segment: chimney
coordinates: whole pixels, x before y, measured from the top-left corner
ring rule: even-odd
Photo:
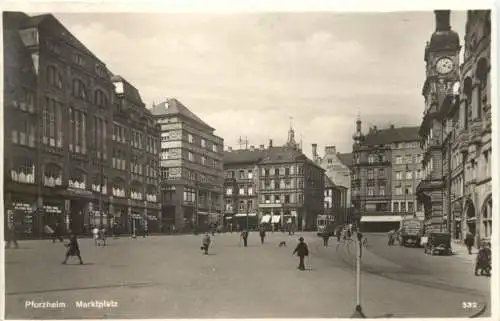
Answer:
[[[263,144],[258,147],[262,150],[266,149],[265,148],[265,144],[264,146]]]
[[[450,19],[450,10],[435,10],[434,13],[435,13],[436,31],[449,31],[451,30]]]
[[[250,146],[250,151],[255,151],[255,146],[253,145]]]
[[[269,148],[273,147],[273,140],[271,139],[269,139]]]
[[[314,143],[312,145],[312,153],[313,157],[317,157],[318,156],[317,151],[317,145],[318,144]]]
[[[228,152],[232,152],[232,147],[230,146],[227,147],[228,151]]]

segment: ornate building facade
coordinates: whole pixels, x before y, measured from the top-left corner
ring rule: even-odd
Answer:
[[[278,227],[284,228],[294,224],[299,230],[314,230],[316,223],[316,217],[324,212],[324,170],[304,155],[295,140],[294,135],[294,130],[290,129],[287,143],[283,146],[273,146],[271,139],[267,148],[262,145],[257,149],[251,146],[250,149],[238,150],[229,149],[224,156],[224,166],[226,174],[226,191],[225,196],[226,208],[232,210],[226,211],[227,217],[232,217],[233,227],[237,224],[244,227],[254,228],[261,224],[273,224]],[[248,195],[248,187],[241,189],[242,180],[248,181],[248,170],[252,170],[252,177],[246,186],[252,186],[254,195]],[[243,174],[242,178],[238,178],[240,174]]]
[[[491,22],[490,11],[474,10],[467,13],[466,31],[464,39],[464,60],[459,69],[459,78],[454,90],[447,92],[439,107],[441,124],[443,131],[443,166],[445,173],[443,180],[444,189],[443,212],[443,226],[458,240],[462,240],[466,232],[470,232],[475,235],[477,241],[483,238],[490,238],[492,233],[492,202],[491,169],[492,148],[491,139],[491,82],[490,78],[491,60]]]
[[[114,216],[112,205],[117,197],[128,203],[131,199],[131,191],[126,180],[120,187],[120,196],[114,195],[115,186],[111,183],[115,177],[112,168],[114,143],[112,139],[115,99],[115,87],[111,79],[112,75],[101,61],[69,32],[60,22],[51,15],[29,16],[23,13],[5,12],[4,16],[4,63],[5,67],[4,116],[5,120],[4,135],[5,157],[5,207],[11,215],[8,219],[15,221],[26,237],[35,237],[43,233],[43,226],[59,223],[67,229],[82,234],[92,225],[109,226]],[[154,124],[150,123],[140,127],[140,131],[152,137],[155,133]],[[125,153],[122,158],[124,171],[128,171],[130,153]],[[151,215],[158,216],[156,201],[152,198]],[[137,121],[129,119],[125,131]],[[151,117],[144,108],[143,117]],[[156,195],[157,191],[151,191],[150,195]],[[155,136],[152,145],[158,141]],[[149,155],[154,158],[154,150]],[[123,228],[128,229],[125,222]]]
[[[175,225],[178,230],[190,230],[196,228],[203,230],[207,228],[209,224],[219,222],[222,218],[222,194],[224,179],[222,159],[223,155],[223,139],[214,134],[215,129],[207,124],[176,99],[168,99],[165,101],[152,107],[152,112],[156,121],[161,127],[160,171],[162,196],[162,213],[165,227]]]

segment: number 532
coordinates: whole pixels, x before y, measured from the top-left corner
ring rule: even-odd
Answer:
[[[466,301],[462,302],[462,308],[465,309],[473,309],[478,308],[478,303],[476,302],[475,302]]]

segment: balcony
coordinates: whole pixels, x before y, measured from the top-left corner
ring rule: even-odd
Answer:
[[[482,140],[482,134],[483,124],[480,120],[476,120],[471,124],[470,129],[470,142],[473,144],[481,144]]]

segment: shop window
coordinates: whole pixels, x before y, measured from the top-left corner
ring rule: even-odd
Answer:
[[[62,169],[58,166],[54,164],[47,164],[46,166],[45,164],[44,175],[44,185],[50,187],[61,186],[62,184]]]
[[[11,179],[16,182],[28,184],[35,184],[35,162],[31,159],[20,159],[15,161],[15,167],[11,171]]]

